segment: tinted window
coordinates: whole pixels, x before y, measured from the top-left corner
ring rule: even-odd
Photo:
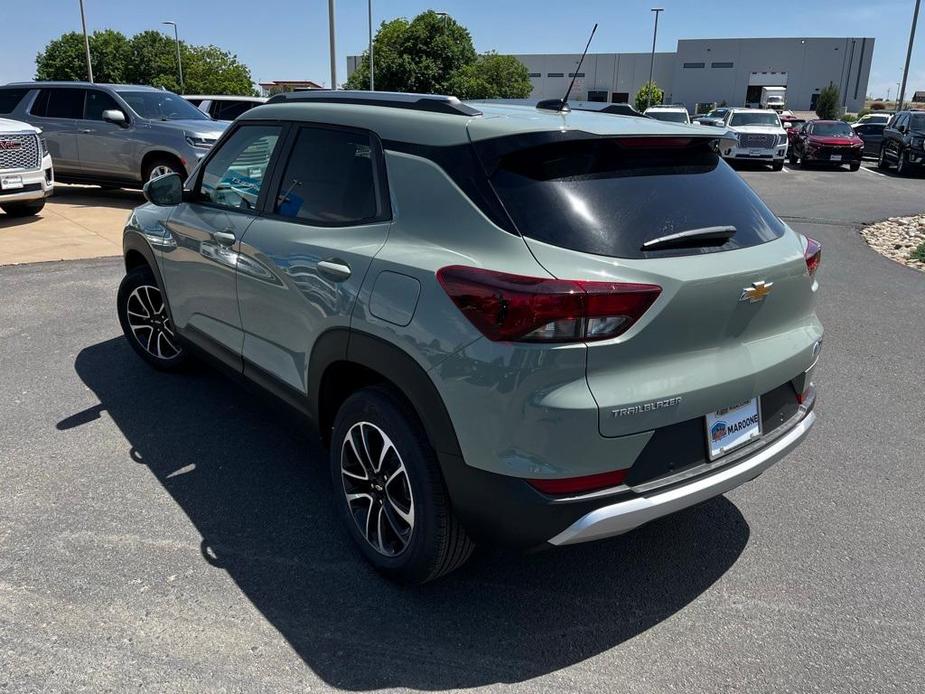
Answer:
[[[170,92],[160,91],[118,91],[120,97],[126,101],[133,111],[143,118],[154,120],[209,120],[208,116],[180,96]]]
[[[39,117],[80,119],[83,115],[84,89],[52,88],[50,89],[42,89],[32,106],[31,113]]]
[[[687,112],[673,111],[664,111],[658,110],[656,111],[647,111],[645,115],[661,121],[680,123],[689,123],[689,118]]]
[[[629,258],[716,250],[716,247],[642,253],[643,242],[685,230],[732,225],[738,230],[734,237],[718,249],[724,250],[751,246],[778,238],[785,228],[744,181],[705,144],[694,143],[687,146],[655,149],[626,145],[615,139],[593,139],[541,145],[517,151],[502,158],[491,182],[523,235],[561,247],[600,255]]]
[[[103,111],[112,109],[116,110],[123,111],[122,107],[107,93],[95,89],[91,89],[86,91],[85,118],[91,120],[102,120],[102,115]]]
[[[756,125],[763,126],[780,127],[780,121],[777,115],[773,113],[766,113],[734,112],[731,117],[729,123],[730,127]]]
[[[199,189],[200,199],[218,205],[245,210],[255,209],[271,157],[279,139],[281,128],[277,126],[242,126],[228,139],[224,142],[207,163],[203,173]]]
[[[204,100],[199,98],[194,98],[184,97],[190,104],[198,108],[202,102]]]
[[[211,108],[211,115],[217,120],[233,120],[256,105],[256,103],[245,101],[213,101]]]
[[[30,90],[26,88],[9,88],[7,89],[0,89],[0,113],[5,114],[11,113],[15,109],[26,94]]]
[[[909,121],[910,129],[918,131],[925,130],[925,113],[915,113],[910,116]]]
[[[382,209],[377,192],[376,157],[373,143],[368,134],[319,128],[301,128],[283,175],[275,203],[275,210],[277,214],[324,225],[360,223],[382,217]]]
[[[830,123],[814,123],[812,126],[811,134],[819,136],[851,137],[854,134],[851,128],[847,123],[841,122],[834,122]]]

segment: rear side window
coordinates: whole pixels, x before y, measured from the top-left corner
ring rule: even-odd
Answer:
[[[523,236],[564,248],[610,257],[639,258],[709,252],[753,246],[781,237],[785,227],[742,179],[705,143],[653,148],[615,139],[588,139],[540,145],[516,151],[502,158],[491,180],[495,189]],[[737,233],[723,245],[656,251],[641,251],[644,242],[671,234],[696,229],[732,225]]]
[[[56,118],[81,119],[83,115],[85,90],[81,89],[59,88],[49,88],[41,90],[32,107],[31,114],[39,117]]]
[[[25,88],[8,88],[6,89],[0,89],[0,114],[9,114],[18,106],[29,90]]]
[[[257,104],[245,101],[227,101],[217,100],[212,103],[211,110],[212,117],[217,120],[233,120]]]
[[[276,214],[326,226],[367,223],[385,217],[378,192],[377,155],[373,141],[368,133],[309,127],[302,127],[299,132],[281,180],[274,207]]]

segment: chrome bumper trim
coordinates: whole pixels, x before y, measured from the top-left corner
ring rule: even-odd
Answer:
[[[635,498],[599,508],[587,514],[547,542],[555,545],[565,545],[594,540],[625,533],[650,521],[726,492],[756,477],[790,452],[805,438],[815,421],[815,413],[811,411],[789,431],[750,456],[708,476],[697,478],[688,483],[663,492]]]

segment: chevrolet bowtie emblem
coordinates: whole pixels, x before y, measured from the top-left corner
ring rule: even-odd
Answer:
[[[740,297],[740,301],[747,301],[750,303],[755,303],[763,300],[770,292],[773,286],[773,282],[757,281],[752,283],[752,286],[744,288]]]

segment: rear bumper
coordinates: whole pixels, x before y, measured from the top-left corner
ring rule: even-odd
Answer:
[[[624,533],[655,519],[693,505],[726,492],[756,477],[793,450],[808,434],[815,421],[815,412],[810,412],[788,431],[753,454],[713,473],[662,492],[638,497],[599,508],[581,517],[564,530],[547,541],[554,545],[566,545],[599,539]]]

